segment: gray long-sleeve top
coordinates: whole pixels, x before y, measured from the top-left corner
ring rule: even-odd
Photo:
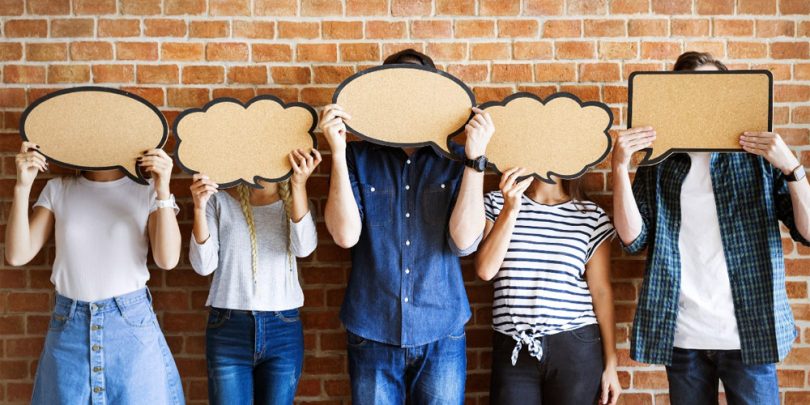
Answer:
[[[202,275],[214,274],[206,305],[230,309],[265,311],[279,311],[301,307],[304,301],[303,292],[299,282],[297,265],[294,257],[305,257],[312,253],[317,244],[317,232],[311,210],[299,222],[295,223],[286,218],[282,201],[263,206],[252,206],[257,240],[258,260],[258,269],[254,283],[249,229],[239,202],[226,192],[214,194],[208,201],[206,213],[210,236],[204,243],[198,244],[192,234],[190,244],[189,259],[194,270]],[[288,245],[293,257],[292,261],[288,257]]]

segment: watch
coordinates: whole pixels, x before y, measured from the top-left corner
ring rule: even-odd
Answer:
[[[465,165],[479,172],[485,172],[488,162],[488,160],[484,154],[474,159],[470,159],[465,157],[464,162]]]
[[[791,173],[789,175],[785,175],[785,179],[789,182],[795,182],[803,179],[806,177],[806,173],[803,165],[800,164],[800,165],[793,169]]]
[[[174,208],[175,206],[175,198],[173,194],[172,195],[171,193],[169,198],[164,200],[158,199],[156,199],[156,205],[158,209],[165,208]]]

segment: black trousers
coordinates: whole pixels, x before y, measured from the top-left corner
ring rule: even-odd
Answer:
[[[525,404],[568,405],[583,405],[596,404],[599,396],[603,369],[603,355],[600,331],[598,325],[592,324],[573,330],[559,333],[542,338],[543,355],[540,361],[530,355],[525,345],[521,350],[515,366],[511,365],[511,354],[517,342],[510,336],[495,332],[493,342],[490,404],[495,405]]]

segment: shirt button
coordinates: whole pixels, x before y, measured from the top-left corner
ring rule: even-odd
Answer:
[[[410,270],[406,268],[405,271],[406,274],[409,274],[410,272]]]
[[[409,301],[408,297],[405,297],[404,300],[405,304],[406,303]]]
[[[410,241],[408,240],[407,239],[405,243],[407,247],[408,246],[410,245]]]
[[[440,188],[441,187],[443,190],[445,188],[445,184],[441,184]]]
[[[95,372],[100,372],[104,370],[102,369],[104,368],[100,367],[97,366],[93,368],[94,373]]]
[[[410,216],[410,213],[406,213],[405,216],[407,218],[411,217]]]
[[[102,348],[101,346],[97,345],[93,345],[92,347],[92,351],[97,352],[101,350]]]
[[[102,329],[102,326],[100,325],[95,325],[95,324],[91,326],[91,330],[98,330]]]
[[[375,192],[376,191],[375,187],[371,187],[370,190],[371,192]]]
[[[406,163],[410,165],[411,164],[411,160],[409,159],[405,161],[407,162]]]
[[[103,391],[104,389],[100,387],[97,386],[93,388],[94,393],[99,393]]]
[[[406,185],[405,188],[407,190],[411,189],[410,188],[409,185]]]
[[[95,304],[91,304],[90,307],[91,311],[96,311],[98,308],[99,307]]]

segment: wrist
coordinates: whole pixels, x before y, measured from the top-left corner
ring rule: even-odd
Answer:
[[[26,184],[18,182],[16,182],[14,188],[14,192],[15,194],[19,193],[23,193],[27,196],[29,194],[32,187],[32,184]]]
[[[784,175],[790,175],[800,164],[798,160],[794,158],[781,167],[780,169]]]
[[[156,188],[156,196],[157,200],[166,200],[170,198],[171,197],[171,193],[168,186],[164,187],[162,187]]]

